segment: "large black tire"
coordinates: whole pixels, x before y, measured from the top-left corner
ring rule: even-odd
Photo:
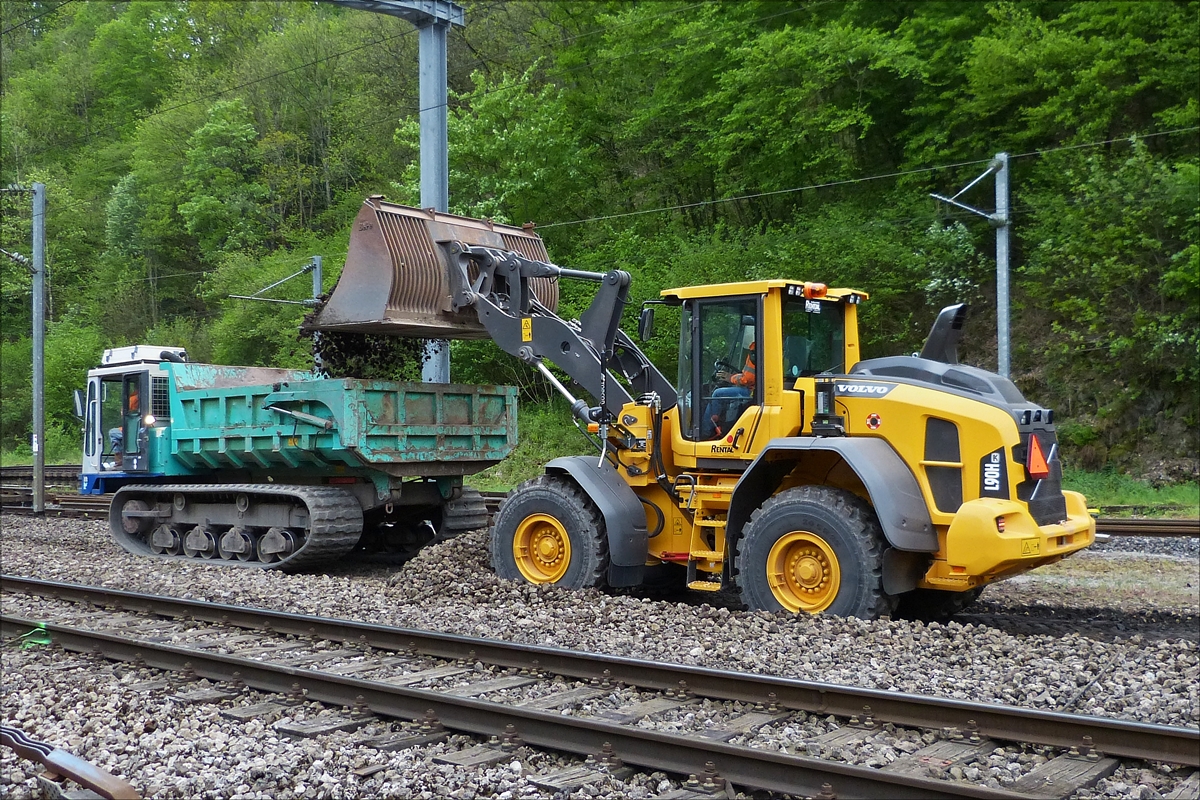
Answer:
[[[542,475],[519,486],[504,500],[494,519],[490,534],[490,553],[493,569],[500,578],[578,589],[603,586],[609,563],[606,531],[602,517],[595,505],[574,483],[565,478]],[[517,557],[518,544],[522,545],[522,558]]]
[[[887,544],[875,513],[867,502],[847,491],[824,486],[801,486],[778,493],[756,510],[735,545],[733,578],[744,602],[750,609],[761,610],[820,613],[873,619],[891,612],[895,601],[882,588],[882,554]]]
[[[895,615],[900,618],[925,621],[945,621],[974,604],[983,592],[983,586],[963,592],[918,589],[899,595]]]

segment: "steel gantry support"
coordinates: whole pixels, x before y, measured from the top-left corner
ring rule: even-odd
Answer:
[[[996,229],[997,296],[998,373],[1010,378],[1009,234],[1011,223],[1009,212],[1009,190],[1008,153],[1001,152],[996,155],[986,171],[953,196],[949,198],[930,193],[932,197],[983,217]],[[996,175],[995,190],[995,213],[989,213],[965,204],[956,199],[988,176]]]
[[[422,207],[448,212],[448,148],[447,34],[451,26],[465,27],[465,9],[450,0],[326,0],[352,8],[399,17],[413,24],[419,31],[420,199]],[[428,340],[426,347],[426,358],[422,370],[422,380],[432,383],[448,383],[450,378],[449,346],[447,340]]]

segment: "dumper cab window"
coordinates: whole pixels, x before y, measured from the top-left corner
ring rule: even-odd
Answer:
[[[122,377],[118,375],[104,377],[101,382],[100,401],[100,430],[105,434],[102,440],[105,455],[110,455],[123,450],[124,406],[122,395]],[[115,435],[113,431],[121,431],[120,436]]]
[[[802,297],[785,296],[784,300],[783,335],[784,378],[789,387],[795,378],[812,376],[825,372],[839,374],[845,372],[845,356],[844,311],[841,301],[806,299]]]

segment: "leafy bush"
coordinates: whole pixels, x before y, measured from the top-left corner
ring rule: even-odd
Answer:
[[[542,474],[544,465],[552,459],[563,456],[598,452],[583,437],[572,421],[570,410],[565,401],[557,400],[544,404],[522,404],[518,418],[518,446],[511,455],[499,464],[467,479],[467,483],[483,491],[507,491],[524,481]]]

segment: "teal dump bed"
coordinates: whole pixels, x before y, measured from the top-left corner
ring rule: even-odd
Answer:
[[[171,455],[189,469],[299,469],[337,465],[379,468],[393,475],[468,475],[493,465],[508,455],[516,445],[516,388],[507,386],[434,384],[320,378],[308,372],[263,368],[232,367],[192,363],[169,363],[169,384]]]

